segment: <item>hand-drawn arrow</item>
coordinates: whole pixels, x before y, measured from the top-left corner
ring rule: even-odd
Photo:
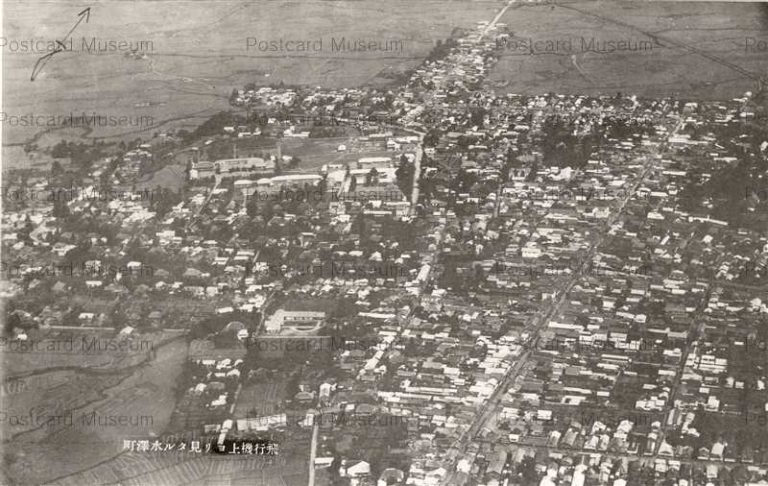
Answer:
[[[61,41],[56,40],[58,47],[53,51],[39,58],[35,64],[31,76],[30,81],[34,81],[43,68],[54,55],[58,53],[66,50],[66,42],[74,31],[84,19],[88,24],[90,17],[90,12],[91,8],[90,6],[77,14],[79,18],[75,24]]]
[[[74,26],[70,30],[64,38],[62,42],[66,42],[72,33],[78,26],[82,21],[84,17],[87,24],[90,18],[90,13],[91,7],[89,7],[76,14],[80,17]]]
[[[54,55],[64,50],[57,48],[57,49],[45,55],[38,59],[33,68],[31,76],[30,81],[34,81],[36,77],[45,65],[50,59]]]

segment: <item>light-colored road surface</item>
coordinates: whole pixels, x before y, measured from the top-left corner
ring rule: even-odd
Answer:
[[[315,480],[315,469],[314,465],[316,456],[317,448],[317,443],[319,428],[318,422],[313,423],[313,431],[312,435],[310,455],[309,466],[309,473],[308,486],[314,486]]]
[[[418,147],[416,150],[414,166],[414,171],[413,184],[411,198],[411,205],[410,212],[413,216],[414,209],[418,201],[419,195],[419,180],[421,172],[421,164],[423,153],[423,138],[422,136]]]
[[[499,12],[494,18],[484,29],[481,35],[481,40],[487,33],[493,29],[501,18],[506,12],[517,0],[510,0]]]

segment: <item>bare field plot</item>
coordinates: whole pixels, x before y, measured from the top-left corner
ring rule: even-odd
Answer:
[[[318,169],[325,164],[349,164],[351,168],[356,168],[357,160],[364,157],[385,156],[394,157],[393,153],[385,150],[356,150],[352,143],[352,139],[344,138],[311,138],[309,139],[298,139],[283,142],[283,154],[300,157],[301,162],[297,168],[301,171]],[[349,150],[341,152],[337,150],[340,144],[345,144]]]
[[[293,397],[286,397],[285,382],[266,382],[244,385],[238,398],[234,413],[236,418],[252,417],[256,415],[263,416],[279,413],[279,406],[285,400]]]
[[[170,190],[175,192],[180,190],[185,185],[185,165],[173,164],[164,167],[156,172],[149,174],[134,184],[137,191],[149,190],[153,190],[159,187]],[[127,191],[132,188],[126,188]]]

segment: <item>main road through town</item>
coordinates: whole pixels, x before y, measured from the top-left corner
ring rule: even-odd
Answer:
[[[659,160],[668,143],[669,138],[675,135],[682,125],[681,119],[669,134],[664,142],[660,144],[654,154],[649,154],[644,164],[642,172],[635,180],[630,190],[625,192],[624,196],[605,222],[599,235],[591,244],[585,257],[580,262],[578,269],[564,285],[556,291],[556,295],[544,312],[537,314],[533,319],[533,326],[532,339],[535,340],[553,316],[557,314],[571,289],[578,282],[592,260],[603,241],[607,232],[621,215],[627,203],[654,167],[655,163]],[[503,397],[511,384],[515,382],[534,350],[536,346],[526,348],[514,365],[509,369],[491,395],[486,401],[468,429],[461,435],[454,446],[458,451],[457,458],[466,457],[466,451],[468,446],[496,413]],[[444,484],[454,484],[457,471],[454,467],[447,475]]]

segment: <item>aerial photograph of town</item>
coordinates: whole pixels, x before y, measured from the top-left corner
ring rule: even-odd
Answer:
[[[112,486],[768,486],[768,3],[652,0],[97,0],[5,0],[0,3],[1,94],[0,311],[0,485]]]

